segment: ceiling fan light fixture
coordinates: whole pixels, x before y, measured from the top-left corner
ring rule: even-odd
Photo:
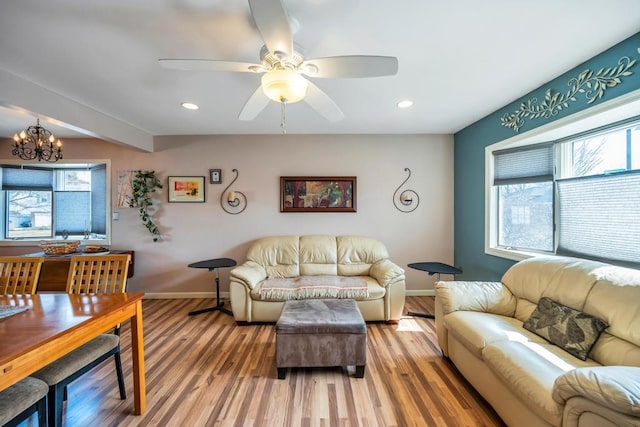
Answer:
[[[261,81],[263,91],[267,97],[277,102],[281,102],[285,101],[290,104],[302,100],[306,95],[308,84],[307,80],[295,71],[288,69],[276,69],[268,71],[264,74]]]

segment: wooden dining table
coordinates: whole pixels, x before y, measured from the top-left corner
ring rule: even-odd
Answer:
[[[28,310],[0,319],[0,391],[8,387],[91,340],[97,336],[110,330],[120,323],[130,320],[131,326],[133,376],[134,390],[134,414],[141,415],[146,411],[146,401],[142,309],[143,293],[106,294],[86,294],[45,293],[32,295],[10,295],[0,296],[0,305],[8,305],[28,308]]]

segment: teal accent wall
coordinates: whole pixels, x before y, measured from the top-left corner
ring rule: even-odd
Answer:
[[[575,101],[552,118],[526,119],[518,133],[521,134],[530,130],[633,91],[640,89],[640,32],[609,49],[482,119],[454,134],[454,225],[455,229],[454,250],[455,265],[463,269],[463,274],[456,277],[462,280],[499,280],[502,275],[515,261],[484,254],[484,180],[485,147],[516,135],[513,130],[502,126],[500,119],[507,113],[515,112],[523,102],[535,97],[541,102],[547,89],[565,94],[569,89],[568,82],[587,68],[596,72],[602,68],[617,66],[620,58],[625,56],[638,61],[630,70],[633,74],[622,79],[622,83],[606,90],[602,98],[590,104],[582,92],[578,94]],[[535,72],[535,70],[523,70],[523,73]]]

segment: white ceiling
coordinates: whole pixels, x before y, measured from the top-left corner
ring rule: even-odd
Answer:
[[[496,0],[282,0],[293,24],[295,42],[302,47],[306,58],[342,55],[382,55],[398,57],[399,71],[396,76],[362,79],[313,79],[317,86],[327,93],[344,112],[345,119],[332,124],[302,102],[287,106],[286,120],[288,133],[342,134],[347,133],[453,133],[640,31],[640,0],[542,0],[532,1]],[[252,122],[238,121],[238,113],[259,84],[260,75],[248,73],[175,71],[160,68],[158,58],[198,58],[258,62],[262,41],[252,21],[247,0],[16,0],[0,2],[0,123],[0,136],[7,136],[35,122],[35,116],[63,121],[45,126],[62,136],[88,134],[126,143],[127,136],[110,130],[120,126],[151,136],[203,134],[280,134],[280,105],[273,102]],[[24,102],[8,75],[36,88]],[[38,108],[35,94],[43,99],[69,100]],[[414,107],[402,110],[395,107],[397,101],[407,98],[414,100]],[[201,109],[191,112],[180,107],[182,100],[197,103]]]

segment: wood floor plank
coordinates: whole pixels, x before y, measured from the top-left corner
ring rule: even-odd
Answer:
[[[113,360],[106,362],[69,385],[69,401],[65,410],[65,427],[106,426],[251,426],[255,427],[288,426],[367,426],[504,426],[501,420],[447,359],[443,359],[438,347],[433,320],[406,316],[396,325],[374,322],[368,324],[367,363],[364,378],[355,378],[355,367],[315,368],[294,368],[287,371],[286,379],[278,380],[275,366],[275,330],[272,324],[237,326],[232,317],[220,312],[188,316],[189,311],[213,305],[212,300],[196,299],[195,300],[144,300],[143,305],[146,376],[147,384],[147,412],[142,416],[133,415],[130,327],[123,324],[121,348],[128,398],[122,402],[119,398]],[[406,297],[406,309],[418,312],[433,312],[433,297]],[[36,426],[33,417],[22,426]]]

